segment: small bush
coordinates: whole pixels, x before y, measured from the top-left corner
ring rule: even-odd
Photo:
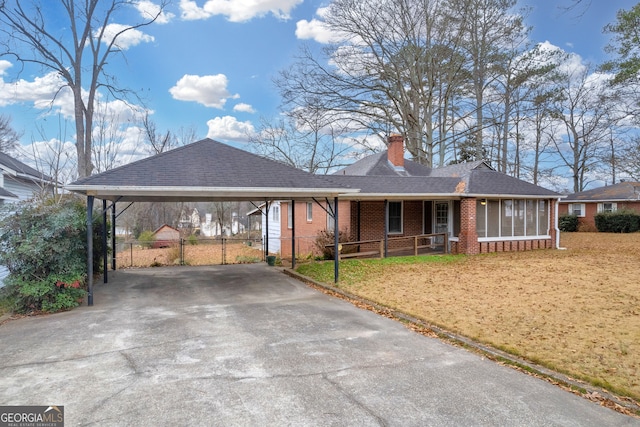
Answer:
[[[560,232],[574,232],[578,231],[579,222],[577,215],[572,215],[568,214],[559,216],[559,220],[558,225]]]
[[[198,239],[196,235],[192,234],[187,238],[188,243],[191,245],[197,245],[198,243]]]
[[[335,235],[333,230],[322,230],[316,238],[314,245],[319,254],[320,252],[324,259],[334,259],[334,251]],[[339,243],[349,242],[351,240],[346,230],[339,231],[338,238]],[[349,246],[344,248],[343,253],[349,253],[354,252],[358,249],[354,246]]]
[[[151,231],[144,231],[139,234],[138,240],[141,246],[148,249],[152,247],[155,241],[155,236],[153,232]]]
[[[166,253],[168,265],[179,265],[181,256],[180,250],[179,246],[174,245],[169,248]]]
[[[634,211],[622,210],[617,212],[605,213],[600,213],[595,216],[595,223],[599,232],[624,233],[630,233],[640,231],[640,214]]]

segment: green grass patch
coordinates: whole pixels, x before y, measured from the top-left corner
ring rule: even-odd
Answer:
[[[431,264],[450,264],[459,262],[467,257],[460,255],[433,255],[427,256],[424,255],[420,256],[414,256],[392,257],[380,259],[357,259],[343,260],[339,262],[339,282],[349,285],[365,280],[369,277],[374,276],[387,267],[391,266],[408,265]],[[334,283],[334,261],[325,261],[298,265],[296,269],[297,272],[313,279],[319,282],[328,283]]]

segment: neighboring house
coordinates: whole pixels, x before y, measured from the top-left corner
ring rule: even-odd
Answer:
[[[153,232],[154,239],[153,246],[155,248],[160,248],[169,247],[176,244],[180,241],[181,236],[179,230],[168,225],[164,224],[157,229]]]
[[[230,224],[226,224],[221,227],[217,221],[212,221],[212,214],[206,213],[204,221],[199,222],[200,234],[205,237],[212,237],[225,236],[227,237],[234,236],[245,231],[245,226],[241,223],[237,212],[232,212]]]
[[[39,172],[33,168],[23,163],[4,153],[0,152],[0,203],[12,202],[31,199],[36,195],[41,194],[53,187],[54,183],[53,179]]]
[[[559,207],[559,215],[574,214],[578,217],[581,228],[589,230],[595,230],[595,215],[599,213],[608,212],[613,212],[624,209],[634,210],[640,213],[640,182],[628,182],[624,181],[614,185],[606,186],[571,194],[561,201]]]
[[[40,195],[53,188],[55,183],[53,179],[39,172],[33,168],[23,163],[4,153],[0,152],[0,205],[31,199],[36,195]],[[8,270],[4,267],[0,265],[0,286],[2,286],[2,281],[8,274]]]
[[[346,233],[354,241],[384,239],[386,228],[390,237],[409,236],[438,233],[448,233],[450,249],[453,253],[474,254],[501,251],[517,251],[558,247],[557,203],[562,195],[496,171],[483,160],[433,169],[404,158],[403,140],[400,135],[390,136],[387,151],[366,157],[328,177],[337,184],[360,189],[360,192],[339,196],[339,230]],[[317,201],[310,202],[296,202],[295,211],[296,240],[299,235],[317,235],[320,231],[334,227],[331,216],[333,201]],[[282,255],[291,257],[291,207],[289,201],[281,201],[282,212],[281,225]],[[296,241],[296,254],[312,252],[311,244]]]

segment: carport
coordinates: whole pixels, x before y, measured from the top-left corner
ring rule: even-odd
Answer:
[[[116,203],[153,202],[205,202],[228,201],[257,201],[269,203],[276,200],[306,201],[333,200],[334,211],[329,213],[334,219],[334,229],[338,230],[338,196],[360,192],[355,189],[333,182],[329,177],[314,175],[292,167],[207,138],[182,147],[147,158],[98,174],[78,180],[66,186],[67,190],[87,196],[87,239],[88,305],[93,305],[93,215],[95,198],[102,200],[103,230],[106,237],[106,214],[111,211],[112,239],[115,239]],[[338,259],[334,256],[334,278],[337,283],[339,275]],[[292,222],[292,253],[295,254],[295,222]],[[104,244],[104,269],[105,279],[107,272],[106,244]],[[338,232],[335,236],[334,253],[338,253]],[[114,258],[112,269],[116,268]],[[295,256],[292,261],[295,268]]]

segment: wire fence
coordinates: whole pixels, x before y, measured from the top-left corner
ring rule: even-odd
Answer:
[[[134,240],[116,243],[116,268],[179,265],[217,265],[261,262],[265,259],[262,239],[232,238],[192,238],[175,240],[145,241]]]

